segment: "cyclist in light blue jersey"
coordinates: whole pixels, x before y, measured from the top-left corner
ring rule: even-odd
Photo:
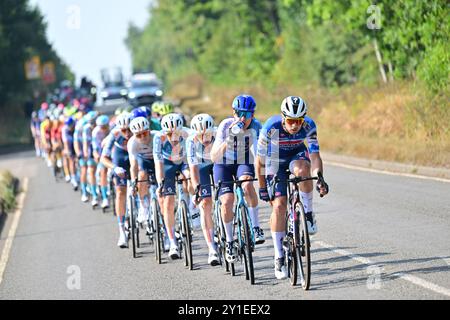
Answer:
[[[219,263],[216,245],[214,241],[214,227],[212,217],[213,202],[211,196],[211,186],[204,186],[211,184],[210,177],[212,172],[213,164],[210,153],[215,139],[216,130],[213,118],[207,114],[200,114],[193,117],[191,121],[191,128],[194,132],[189,137],[187,141],[187,158],[189,166],[192,185],[195,186],[196,193],[198,193],[201,200],[200,204],[201,224],[206,242],[209,250],[208,263],[213,266],[219,265]]]
[[[108,193],[107,168],[100,162],[100,158],[102,153],[103,148],[102,143],[109,133],[109,117],[106,115],[100,115],[96,120],[96,126],[92,132],[92,144],[93,159],[97,165],[97,169],[96,173],[97,183],[99,187],[102,200],[101,204],[101,208],[105,209],[109,207]]]
[[[170,244],[169,257],[176,260],[180,257],[175,235],[175,217],[174,212],[175,196],[176,192],[175,187],[175,178],[176,172],[180,172],[188,179],[189,173],[186,156],[186,140],[190,134],[189,129],[183,127],[183,122],[181,116],[175,113],[171,113],[164,116],[161,121],[162,130],[155,135],[153,142],[153,155],[155,163],[156,178],[158,183],[158,193],[162,193],[163,199],[162,211],[166,228],[168,233]],[[189,193],[185,190],[185,197]],[[189,199],[185,199],[186,203],[189,203]],[[187,190],[186,184],[184,189]]]
[[[98,204],[97,186],[95,174],[96,170],[96,163],[94,159],[92,144],[92,132],[94,128],[96,118],[98,114],[96,111],[91,111],[85,116],[86,122],[82,129],[82,134],[83,152],[85,159],[87,167],[87,179],[91,196],[91,204],[94,209]]]

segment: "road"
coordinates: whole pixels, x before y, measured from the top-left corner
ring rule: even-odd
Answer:
[[[305,292],[299,287],[291,287],[287,280],[279,281],[274,278],[272,240],[268,229],[269,207],[263,203],[260,211],[262,224],[266,232],[267,242],[257,247],[255,254],[256,284],[252,287],[246,280],[239,265],[238,276],[232,277],[219,268],[207,265],[207,252],[199,231],[194,238],[194,252],[195,270],[186,270],[182,261],[169,261],[165,256],[162,265],[157,265],[151,246],[144,244],[137,259],[132,258],[131,249],[119,249],[116,245],[118,233],[114,216],[91,210],[89,205],[81,203],[79,193],[74,193],[68,184],[62,182],[56,183],[42,160],[34,158],[31,151],[0,157],[0,168],[8,168],[29,184],[14,239],[8,238],[15,214],[9,214],[3,228],[0,241],[0,253],[5,261],[4,252],[5,242],[9,241],[11,246],[0,287],[0,299],[232,299],[274,299],[278,300],[335,299],[450,299],[450,183],[355,170],[330,165],[325,168],[326,177],[330,187],[330,194],[324,198],[314,197],[314,204],[319,231],[313,238],[311,291]]]

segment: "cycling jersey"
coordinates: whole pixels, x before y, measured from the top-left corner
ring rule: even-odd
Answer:
[[[104,147],[102,151],[102,156],[111,158],[113,165],[124,169],[128,178],[130,175],[130,168],[129,157],[127,149],[127,146],[129,139],[128,137],[124,136],[119,128],[112,129],[104,141]],[[115,186],[127,186],[127,179],[116,176],[115,179]]]
[[[214,130],[211,144],[205,147],[197,138],[197,134],[191,134],[188,138],[186,142],[187,156],[187,160],[189,165],[212,164],[211,156],[210,154],[213,144],[215,140],[215,132]]]
[[[43,144],[48,143],[50,143],[51,135],[51,123],[49,119],[46,119],[41,123],[40,128],[41,134],[40,134]]]
[[[104,130],[99,126],[97,126],[93,129],[92,134],[92,140],[91,144],[92,144],[93,151],[96,151],[100,156],[102,152],[102,143],[103,141],[107,136],[109,132],[108,130]]]
[[[256,154],[256,149],[259,132],[261,129],[261,123],[256,119],[254,117],[249,127],[240,134],[238,136],[230,137],[230,127],[236,120],[233,118],[227,118],[221,122],[217,130],[216,138],[214,145],[220,145],[227,140],[234,139],[233,146],[226,149],[222,161],[219,160],[217,163],[226,164],[250,164],[254,162],[253,158]]]
[[[67,146],[69,153],[67,156],[73,157],[75,154],[75,152],[73,144],[73,138],[74,130],[68,126],[66,125],[64,125],[62,129],[62,140],[64,145]]]
[[[190,129],[184,127],[180,132],[179,142],[175,145],[172,145],[167,137],[165,132],[157,132],[154,137],[153,144],[153,156],[155,160],[168,160],[174,162],[182,162],[186,163],[186,141],[190,134]]]
[[[154,135],[158,132],[154,131],[151,131],[149,137],[148,136],[149,142],[145,143],[135,137],[136,136],[131,137],[128,143],[128,147],[129,153],[130,163],[136,160],[140,171],[146,171],[144,172],[153,171],[154,173],[153,149],[153,141]]]
[[[317,138],[317,132],[316,125],[312,119],[305,116],[305,120],[301,128],[298,133],[291,135],[285,131],[282,125],[282,119],[279,114],[268,119],[264,125],[261,131],[258,142],[258,155],[271,158],[271,160],[275,161],[279,160],[280,162],[306,150],[305,141],[308,143],[308,152],[311,153],[319,152],[319,144]]]

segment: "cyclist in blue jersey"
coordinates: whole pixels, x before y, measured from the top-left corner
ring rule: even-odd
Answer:
[[[170,243],[169,256],[172,259],[179,259],[179,252],[175,236],[175,220],[174,209],[176,189],[175,188],[175,178],[176,172],[180,172],[188,179],[189,173],[186,157],[186,140],[190,133],[188,129],[183,127],[182,117],[174,112],[163,117],[161,121],[162,131],[155,133],[153,144],[153,156],[155,163],[156,178],[158,183],[158,193],[162,193],[163,201],[162,212]],[[185,189],[186,203],[189,203],[187,188],[185,184]]]
[[[76,176],[75,166],[76,156],[74,146],[74,137],[75,119],[71,116],[65,120],[64,125],[62,129],[63,154],[63,159],[67,162],[71,178],[71,182],[74,190],[78,190],[78,184]]]
[[[211,186],[202,186],[211,184],[210,175],[212,173],[213,163],[210,155],[216,132],[213,118],[207,114],[198,114],[191,119],[191,128],[194,132],[189,137],[186,142],[187,150],[187,159],[189,166],[192,185],[197,187],[195,189],[199,195],[201,200],[200,204],[201,224],[206,242],[209,250],[208,263],[213,266],[219,265],[219,263],[216,245],[214,241],[214,227],[212,217],[213,202],[211,196]]]
[[[80,112],[81,118],[76,122],[74,131],[73,140],[74,148],[80,169],[80,186],[82,195],[80,200],[83,202],[87,202],[89,199],[87,191],[87,164],[85,158],[83,147],[83,140],[82,138],[84,125],[87,123],[87,119],[83,115],[83,111]]]
[[[232,104],[233,110],[233,117],[223,120],[218,127],[215,141],[211,153],[212,159],[214,163],[213,172],[215,182],[222,181],[232,181],[234,178],[242,180],[251,179],[255,177],[254,164],[254,157],[256,153],[257,140],[261,126],[260,122],[254,118],[254,114],[256,107],[256,103],[252,96],[248,95],[239,95],[234,99]],[[229,263],[236,261],[236,253],[233,249],[233,206],[234,202],[233,185],[224,183],[219,191],[221,203],[222,203],[221,212],[223,221],[225,226],[226,240],[226,253],[225,257]],[[265,240],[263,231],[259,224],[258,209],[258,198],[252,182],[242,184],[248,206],[251,222],[254,229],[255,239],[256,244],[264,243]]]
[[[127,190],[127,179],[130,174],[129,155],[128,157],[127,144],[132,135],[132,134],[129,128],[130,121],[130,117],[128,113],[125,113],[118,116],[116,120],[116,126],[105,139],[104,147],[102,151],[101,161],[107,168],[111,169],[114,175],[114,182],[116,193],[116,206],[119,229],[119,239],[117,245],[121,248],[128,248],[128,236],[125,230],[126,202]]]
[[[319,144],[317,138],[317,130],[315,122],[308,116],[306,103],[299,96],[289,96],[282,101],[281,108],[281,115],[273,116],[265,122],[258,141],[258,154],[256,164],[256,170],[258,174],[260,198],[264,201],[270,201],[266,183],[271,181],[276,174],[282,181],[288,178],[287,169],[297,177],[310,177],[311,173],[316,176],[319,172],[323,173],[323,166],[319,151]],[[286,233],[285,226],[285,216],[287,204],[287,186],[285,181],[276,184],[274,201],[272,202],[271,229],[275,253],[275,276],[279,279],[287,278],[287,271],[284,262],[283,239]],[[301,198],[305,209],[309,234],[313,236],[317,231],[317,224],[314,218],[312,205],[313,193],[313,184],[311,180],[300,183]],[[324,181],[323,185],[318,183],[317,189],[322,196],[328,193],[328,186]]]

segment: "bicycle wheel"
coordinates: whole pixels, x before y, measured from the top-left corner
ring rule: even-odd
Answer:
[[[283,241],[283,247],[285,254],[285,264],[287,268],[288,277],[291,285],[294,286],[297,284],[298,264],[297,257],[297,253],[295,244],[293,236],[294,222],[289,219],[289,214],[286,217],[286,235]]]
[[[161,229],[162,227],[160,223],[159,213],[157,201],[156,199],[152,199],[151,204],[151,209],[153,213],[153,215],[154,239],[155,257],[158,264],[161,264],[161,258],[162,248],[163,242]]]
[[[130,209],[129,212],[131,229],[132,247],[133,254],[133,258],[136,258],[136,237],[135,239],[136,233],[136,223],[134,213],[134,203],[133,198],[130,194],[129,199],[129,205]]]
[[[250,283],[253,284],[255,283],[254,270],[253,259],[252,255],[253,247],[253,242],[251,238],[251,234],[248,219],[248,209],[242,204],[239,209],[240,220],[240,224],[241,232],[242,242],[244,246],[242,251],[244,255],[245,269],[246,276],[246,280],[250,280]]]
[[[189,214],[187,206],[185,202],[186,201],[181,201],[181,208],[182,227],[182,231],[185,260],[185,266],[189,266],[189,270],[193,270],[192,244],[192,238],[191,231],[188,214]]]
[[[116,199],[115,186],[113,182],[113,179],[111,179],[110,186],[110,192],[109,196],[110,198],[110,202],[112,205],[112,211],[114,216],[117,216],[116,209]]]
[[[295,206],[295,213],[298,217],[297,222],[298,220],[296,239],[295,238],[297,253],[301,285],[304,290],[308,290],[310,286],[311,270],[310,244],[310,240],[304,210],[302,203],[298,201]]]

